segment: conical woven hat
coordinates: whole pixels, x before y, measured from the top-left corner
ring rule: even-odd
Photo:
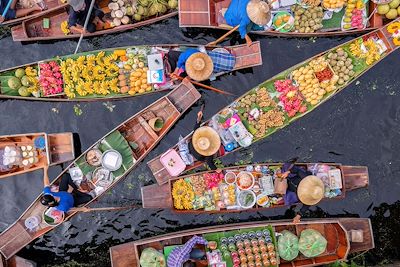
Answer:
[[[197,52],[197,53],[192,54],[187,60],[185,64],[186,71],[188,76],[192,79],[196,81],[203,81],[208,79],[211,75],[213,71],[214,66],[211,57],[206,54],[201,52]]]
[[[194,133],[192,139],[192,143],[195,150],[201,155],[206,156],[210,156],[216,153],[219,149],[221,145],[221,141],[220,137],[216,131],[212,128],[207,126],[205,126],[198,128]]]
[[[298,185],[297,192],[298,197],[300,201],[304,204],[311,206],[316,204],[321,201],[324,196],[324,189],[325,191],[324,185],[321,179],[316,176],[310,175],[301,180],[300,184]]]
[[[269,5],[265,2],[260,0],[251,0],[248,4],[246,9],[247,13],[247,14],[252,22],[258,25],[262,26],[267,25],[267,24],[271,19],[271,13]]]

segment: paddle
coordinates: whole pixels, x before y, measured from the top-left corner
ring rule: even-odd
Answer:
[[[87,25],[91,16],[92,11],[94,6],[95,0],[92,0],[90,5],[89,10],[84,23],[83,30],[81,34],[77,45],[74,53],[75,54],[77,53],[82,40],[83,39],[84,33],[87,27]]]
[[[87,210],[80,212],[84,212],[101,211],[110,211],[123,210],[128,209],[141,208],[141,205],[129,205],[131,206],[114,207],[110,207],[94,208],[87,208]]]
[[[238,29],[240,25],[237,25],[237,26],[233,28],[222,36],[216,40],[207,44],[206,46],[214,46],[220,42],[225,38],[231,34]]]
[[[209,86],[203,84],[189,79],[191,83],[204,88],[205,89],[213,91],[219,93],[227,95],[235,95],[229,92],[226,92],[222,90]],[[175,78],[181,80],[183,80],[186,79],[175,74],[170,74],[171,78]]]
[[[2,16],[4,20],[5,22],[5,16],[7,13],[10,7],[13,0],[9,0],[1,16]],[[3,24],[3,22],[0,23],[1,24]]]

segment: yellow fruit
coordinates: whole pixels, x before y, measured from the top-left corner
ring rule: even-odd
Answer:
[[[137,92],[139,93],[142,94],[140,93],[145,93],[145,89],[141,89]]]
[[[315,99],[316,100],[313,100],[309,103],[312,105],[316,105],[319,101]]]
[[[147,92],[152,91],[152,86],[150,85],[146,88],[146,91],[149,91]]]
[[[141,82],[143,84],[147,84],[147,79],[142,79]]]
[[[322,96],[327,92],[325,90],[321,89],[318,91],[318,95]]]
[[[131,70],[132,69],[131,65],[125,64],[124,67],[125,70]]]
[[[131,90],[127,93],[130,95],[135,95],[136,92],[133,90]]]

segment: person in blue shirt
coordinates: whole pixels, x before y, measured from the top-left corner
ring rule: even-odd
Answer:
[[[4,22],[6,20],[10,20],[26,16],[35,11],[40,11],[44,9],[38,4],[35,4],[33,7],[29,8],[24,8],[16,9],[16,5],[18,1],[19,0],[12,0],[10,7],[4,16],[4,18],[2,15],[8,3],[8,0],[0,0],[0,23]]]
[[[44,184],[43,195],[40,200],[42,205],[50,207],[55,207],[56,209],[65,213],[70,212],[75,212],[80,211],[85,212],[89,210],[85,207],[76,208],[80,205],[89,202],[93,197],[85,191],[78,188],[72,180],[68,173],[64,173],[64,174],[59,185],[59,190],[58,192],[50,190],[50,184],[48,174],[48,165],[44,169],[44,179],[43,177]],[[68,192],[69,186],[73,188],[72,193]]]

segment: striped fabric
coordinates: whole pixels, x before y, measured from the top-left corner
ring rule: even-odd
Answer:
[[[182,247],[178,247],[173,250],[170,254],[167,260],[167,266],[170,267],[182,267],[183,263],[189,260],[190,253],[195,245],[198,244],[202,244],[206,246],[207,242],[204,238],[197,236],[193,236],[190,240],[185,243]]]
[[[231,54],[211,51],[212,52],[208,52],[208,54],[211,58],[213,62],[214,66],[214,73],[225,72],[232,71],[235,65],[235,56]]]

